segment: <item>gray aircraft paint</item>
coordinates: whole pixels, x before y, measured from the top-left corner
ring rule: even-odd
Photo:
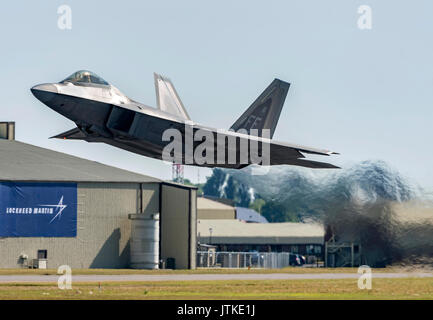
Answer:
[[[264,129],[269,129],[272,137],[290,84],[276,78],[269,86],[232,126],[231,130],[216,129],[200,125],[191,121],[171,81],[155,73],[155,84],[158,108],[150,107],[130,99],[114,86],[106,82],[95,74],[89,71],[78,71],[63,81],[56,83],[39,84],[30,89],[36,98],[55,111],[76,123],[76,128],[54,136],[54,138],[83,140],[89,142],[101,142],[142,155],[162,160],[163,149],[169,142],[162,140],[163,132],[168,129],[175,129],[180,131],[185,145],[185,132],[191,130],[194,134],[199,130],[207,131],[214,136],[215,144],[218,140],[216,136],[234,137],[236,141],[236,152],[239,153],[239,145],[245,142],[250,145],[251,141],[259,141],[259,149],[264,144],[269,144],[270,156],[270,165],[280,165],[284,164],[316,168],[339,168],[331,164],[304,159],[303,153],[328,156],[336,153],[330,151],[281,142],[250,134],[251,129],[258,129],[260,133]],[[253,163],[222,163],[215,158],[213,163],[198,164],[194,161],[189,164],[210,167],[241,168]],[[183,148],[181,162],[185,162],[185,148]],[[202,142],[194,141],[193,150]],[[245,133],[232,131],[243,129]],[[232,151],[225,148],[227,153]]]

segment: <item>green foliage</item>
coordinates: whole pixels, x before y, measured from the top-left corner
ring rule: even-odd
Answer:
[[[203,188],[204,184],[197,184],[196,186],[198,187],[197,194],[197,196],[203,196],[204,192],[203,193]]]
[[[261,214],[262,212],[262,207],[266,204],[265,200],[264,200],[260,198],[256,198],[249,206],[249,208],[250,208]]]
[[[233,200],[237,206],[246,207],[248,207],[250,203],[250,195],[247,188],[242,184],[231,176],[228,179],[226,188],[224,190],[225,194],[225,198]]]
[[[204,195],[209,196],[213,196],[220,197],[220,186],[222,186],[223,185],[226,178],[226,174],[221,169],[217,168],[214,168],[212,172],[212,176],[208,177],[206,182],[203,188]]]
[[[290,210],[291,206],[287,206],[284,202],[275,200],[266,200],[258,194],[255,195],[255,200],[251,203],[251,195],[249,191],[249,187],[238,179],[229,171],[216,168],[212,171],[212,176],[209,177],[203,187],[204,195],[230,199],[234,202],[236,206],[249,207],[255,210],[264,216],[271,222],[295,222],[300,221],[300,216],[296,213]]]
[[[203,186],[206,184],[198,184],[192,183],[189,179],[185,178],[183,182],[184,185],[194,186],[197,187],[197,194],[198,196],[202,196],[203,194]],[[175,182],[179,183],[180,182],[175,179],[175,180],[172,181]]]
[[[251,197],[247,187],[232,176],[222,170],[223,169],[216,168],[213,171],[212,176],[208,178],[203,188],[204,195],[218,197],[233,200],[236,206],[248,207],[250,203]]]
[[[263,205],[261,214],[269,221],[272,222],[300,222],[300,216],[295,213],[290,211],[284,204],[274,201],[268,201]]]

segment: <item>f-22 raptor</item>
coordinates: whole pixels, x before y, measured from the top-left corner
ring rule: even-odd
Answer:
[[[263,156],[265,148],[269,153],[266,165],[292,165],[313,168],[339,168],[331,164],[305,159],[304,153],[327,156],[337,153],[326,150],[311,148],[272,140],[290,84],[276,78],[228,130],[215,129],[194,123],[190,118],[173,84],[169,79],[154,73],[157,102],[157,108],[147,106],[132,99],[94,73],[86,70],[80,70],[58,83],[47,83],[34,86],[31,91],[35,97],[50,108],[76,123],[75,128],[55,136],[52,138],[69,139],[105,143],[138,154],[157,159],[167,160],[164,156],[164,150],[172,140],[164,138],[164,132],[169,129],[176,129],[182,141],[178,141],[181,148],[172,150],[171,154],[178,152],[175,156],[177,163],[209,167],[218,167],[240,169],[252,164],[263,164],[250,155],[252,142],[257,142],[259,155]],[[213,138],[211,144],[214,155],[207,157],[208,161],[198,160],[193,155],[209,137]],[[195,133],[200,130],[202,139],[196,139]],[[188,131],[195,137],[188,141]],[[217,150],[224,151],[219,156]],[[231,144],[226,141],[235,142]],[[241,148],[247,146],[246,150]],[[208,148],[205,152],[210,152]]]

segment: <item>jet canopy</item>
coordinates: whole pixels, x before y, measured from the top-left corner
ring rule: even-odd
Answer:
[[[109,85],[106,81],[94,73],[90,71],[86,70],[81,70],[74,73],[70,76],[61,82],[68,82],[80,84],[90,84],[88,83],[103,85]]]

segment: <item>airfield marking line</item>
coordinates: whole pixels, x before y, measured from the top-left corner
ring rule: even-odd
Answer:
[[[303,280],[316,279],[320,280],[333,279],[357,279],[360,275],[357,273],[331,273],[309,274],[299,274],[274,273],[270,274],[189,274],[167,275],[140,275],[136,274],[132,275],[72,275],[73,282],[140,282],[163,281],[202,281],[233,280]],[[57,282],[60,275],[0,275],[0,283],[4,283],[53,282]],[[425,273],[416,272],[412,273],[380,273],[372,274],[372,278],[420,278],[433,277],[433,273]]]

